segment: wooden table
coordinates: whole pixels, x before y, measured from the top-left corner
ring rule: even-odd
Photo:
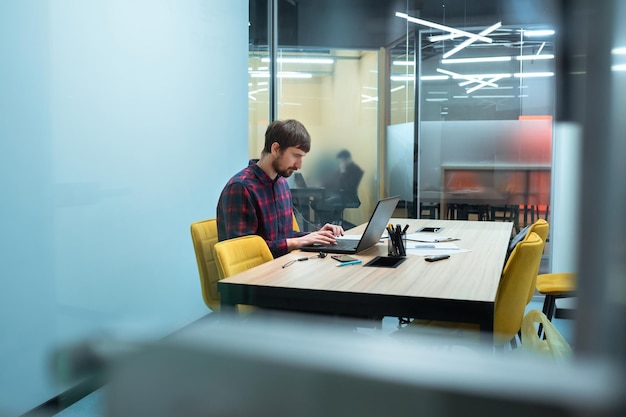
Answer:
[[[438,226],[444,228],[439,235],[460,238],[457,245],[472,252],[453,254],[449,259],[432,263],[426,262],[422,256],[410,256],[395,269],[362,266],[375,256],[386,255],[387,243],[380,244],[354,256],[363,260],[363,264],[337,267],[337,262],[329,257],[297,262],[286,268],[281,267],[290,260],[313,254],[297,251],[218,282],[223,312],[233,311],[238,303],[268,308],[362,317],[375,317],[390,316],[472,323],[478,324],[483,332],[493,333],[494,303],[513,223],[433,220],[391,219],[393,223],[410,224],[409,233],[422,226]],[[349,232],[359,234],[365,228],[362,224]]]

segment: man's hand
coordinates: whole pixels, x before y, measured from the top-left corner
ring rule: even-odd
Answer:
[[[327,223],[319,230],[322,231],[330,231],[335,237],[342,236],[344,235],[344,231],[342,227],[338,225],[335,225]]]

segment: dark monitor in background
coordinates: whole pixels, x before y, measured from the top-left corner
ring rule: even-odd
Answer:
[[[295,185],[299,188],[308,188],[308,187],[304,178],[302,174],[300,173],[295,173],[294,175],[294,179]]]

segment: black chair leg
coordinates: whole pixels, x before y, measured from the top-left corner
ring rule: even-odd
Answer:
[[[542,311],[549,321],[551,321],[554,313],[555,307],[555,303],[556,297],[550,295],[546,295],[545,298],[543,307]],[[543,328],[542,324],[539,324],[538,331],[538,337],[542,337]]]

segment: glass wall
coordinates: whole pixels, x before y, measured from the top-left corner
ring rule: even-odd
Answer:
[[[35,1],[5,0],[0,3],[0,110],[0,188],[3,202],[0,208],[0,274],[4,286],[0,294],[0,416],[19,416],[81,382],[72,378],[72,368],[89,364],[70,354],[68,363],[56,370],[51,364],[54,353],[72,343],[98,339],[150,340],[164,337],[210,313],[203,301],[190,231],[190,223],[214,217],[217,199],[228,178],[244,166],[247,154],[246,125],[246,46],[247,2],[142,0],[138,1]],[[77,394],[58,397],[60,406]]]

